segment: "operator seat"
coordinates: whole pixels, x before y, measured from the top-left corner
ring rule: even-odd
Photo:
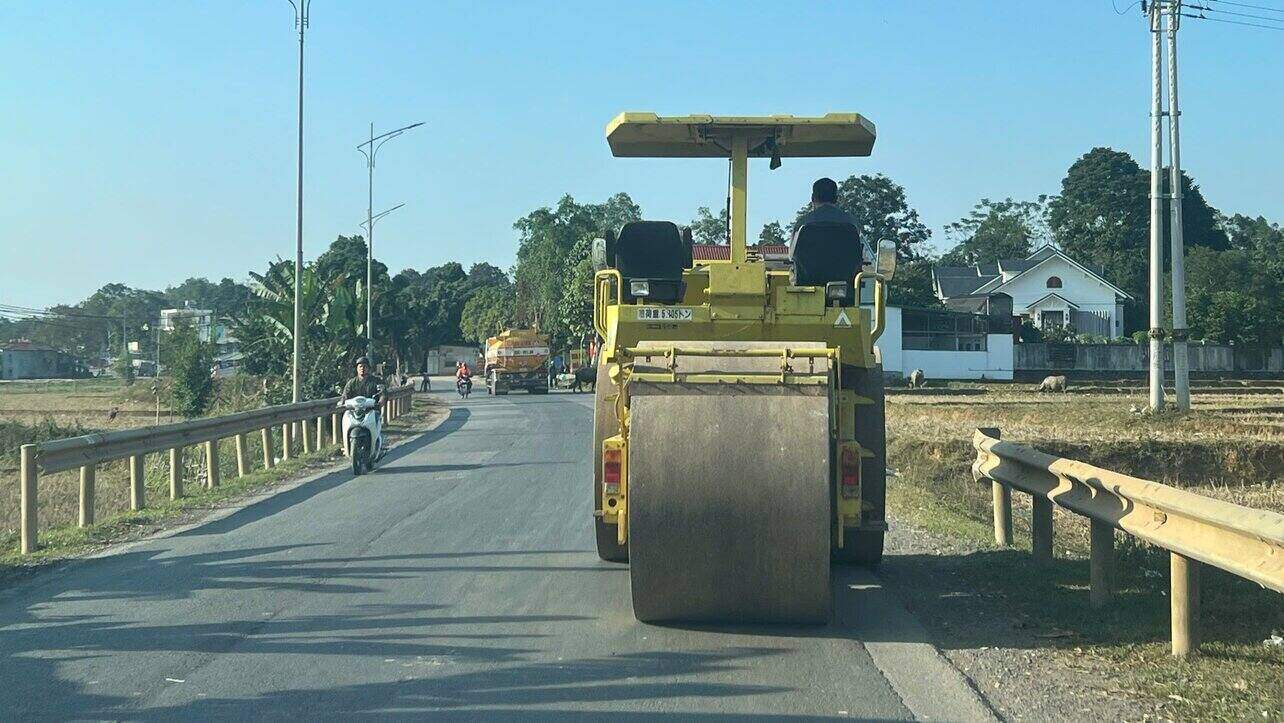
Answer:
[[[848,288],[842,299],[843,305],[852,305],[856,293],[850,284],[864,263],[863,249],[858,228],[849,222],[814,222],[804,224],[796,232],[790,254],[792,259],[791,282],[794,286],[823,286],[835,282],[847,282]]]
[[[676,224],[666,221],[635,221],[624,224],[613,244],[613,265],[621,274],[623,281],[622,297],[626,303],[637,303],[638,299],[659,303],[677,303],[683,298],[684,286],[682,277],[683,269],[691,266],[691,248]],[[647,289],[647,294],[634,294],[634,282],[644,282]]]

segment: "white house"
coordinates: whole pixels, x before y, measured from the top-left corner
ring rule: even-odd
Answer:
[[[1109,338],[1117,338],[1123,335],[1123,303],[1133,297],[1103,278],[1100,273],[1076,261],[1052,246],[1044,246],[1025,259],[1004,259],[993,263],[962,267],[938,267],[933,270],[934,292],[951,310],[994,313],[993,307],[1004,306],[1011,299],[1011,314],[1029,319],[1040,330],[1055,326],[1070,326],[1080,333],[1087,333]]]
[[[1010,316],[991,316],[932,309],[913,309],[888,306],[886,310],[885,328],[876,345],[879,360],[886,375],[908,377],[913,370],[922,370],[928,379],[971,379],[1012,380],[1014,355]]]

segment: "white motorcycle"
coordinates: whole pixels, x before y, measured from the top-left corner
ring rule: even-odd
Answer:
[[[352,462],[353,474],[358,476],[371,471],[375,463],[381,459],[385,451],[384,440],[382,434],[382,418],[379,412],[379,399],[360,396],[349,399],[340,405],[346,410],[343,419],[343,430],[344,438],[347,442],[347,450]]]

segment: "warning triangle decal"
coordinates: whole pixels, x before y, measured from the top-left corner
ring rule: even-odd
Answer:
[[[840,311],[834,323],[834,328],[851,328],[852,325],[848,316],[847,315],[845,310],[840,310]]]

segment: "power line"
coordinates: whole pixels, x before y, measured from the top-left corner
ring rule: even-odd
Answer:
[[[0,304],[0,311],[8,311],[14,313],[18,313],[32,315],[95,319],[118,321],[122,319],[123,315],[101,315],[71,312],[64,312],[5,304]]]
[[[1180,13],[1182,17],[1205,20],[1242,26],[1281,31],[1284,31],[1284,26],[1267,25],[1227,19],[1209,17],[1202,15],[1197,15],[1186,13]]]
[[[1231,0],[1204,0],[1228,5],[1284,14],[1284,9],[1245,3],[1235,2]]]
[[[1201,16],[1204,11],[1239,17],[1254,19],[1274,23],[1284,23],[1284,18],[1276,18],[1248,13],[1239,12],[1230,10],[1224,10],[1204,5],[1192,4],[1187,7],[1201,11]]]

